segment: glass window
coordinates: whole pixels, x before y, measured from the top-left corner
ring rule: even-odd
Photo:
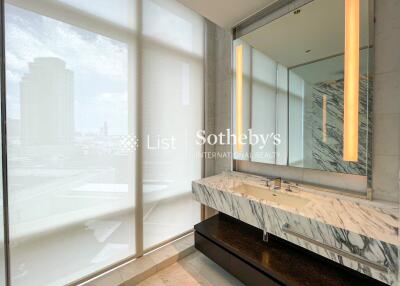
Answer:
[[[189,230],[200,220],[200,207],[191,197],[191,181],[201,177],[201,146],[195,143],[195,133],[203,127],[203,19],[174,0],[143,0],[143,4],[132,0],[104,1],[82,1],[68,0],[36,1],[22,0],[5,6],[8,155],[11,275],[13,285],[65,285],[143,251],[141,244],[136,245],[135,238],[142,235],[146,250]],[[135,201],[137,189],[136,168],[143,168],[143,201]],[[136,212],[143,204],[143,233],[136,233]],[[136,162],[136,149],[142,143],[143,162]],[[142,98],[143,117],[139,118],[137,112],[137,98]],[[136,127],[138,122],[143,122],[143,138],[137,138]],[[143,19],[143,31],[135,31],[137,19]],[[142,55],[140,70],[136,59]],[[137,51],[139,41],[143,50]]]
[[[202,30],[202,22],[199,16],[189,13],[187,9],[173,1],[158,1],[146,0],[144,4],[144,31],[160,31],[160,39],[174,44],[175,48],[168,48],[153,41],[146,41],[143,54],[143,93],[144,115],[143,121],[145,140],[143,164],[144,232],[144,248],[147,249],[188,230],[200,221],[200,211],[199,204],[191,199],[191,181],[201,178],[201,158],[195,154],[200,154],[202,146],[194,144],[196,131],[202,129],[203,81],[203,62],[197,53],[203,49],[203,33],[195,32]],[[168,33],[161,33],[165,29],[165,23],[170,21],[177,26],[171,26]],[[157,21],[152,20],[160,17],[154,17],[150,9],[155,9],[163,16]],[[185,51],[190,43],[192,46],[189,53]],[[186,32],[181,35],[178,26]],[[179,16],[185,12],[186,17]],[[159,36],[152,34],[155,38]]]
[[[80,0],[51,0],[60,3],[82,11],[91,15],[95,17],[126,28],[131,29],[136,29],[136,0],[112,0],[114,1],[106,0],[84,1]]]
[[[135,134],[134,125],[129,119],[135,109],[135,95],[128,75],[134,66],[128,66],[130,59],[131,43],[123,42],[10,5],[6,5],[7,99],[9,198],[11,253],[11,272],[13,285],[63,285],[129,256],[135,254],[135,221],[134,217],[135,199],[134,152],[132,142]]]

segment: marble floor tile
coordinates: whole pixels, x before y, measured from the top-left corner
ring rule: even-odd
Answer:
[[[138,285],[145,286],[165,286],[164,282],[162,280],[158,275],[153,275],[155,276],[152,276],[141,283]]]
[[[182,259],[170,266],[150,277],[137,285],[144,286],[195,286],[199,285],[204,286],[242,286],[243,284],[219,266],[198,251]]]

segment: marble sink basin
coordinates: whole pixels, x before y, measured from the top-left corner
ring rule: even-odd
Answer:
[[[310,200],[292,195],[284,193],[281,191],[278,192],[267,188],[263,188],[243,183],[237,186],[232,189],[233,192],[239,193],[245,195],[249,195],[262,200],[275,203],[281,205],[285,205],[293,208],[300,209],[306,206],[310,201]]]

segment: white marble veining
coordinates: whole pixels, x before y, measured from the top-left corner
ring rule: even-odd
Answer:
[[[391,285],[397,285],[399,239],[398,235],[399,221],[399,207],[395,204],[374,202],[333,193],[321,192],[320,188],[312,188],[308,186],[300,185],[292,188],[292,192],[286,192],[287,184],[283,183],[281,190],[276,191],[278,196],[280,192],[307,199],[308,203],[297,208],[289,204],[283,204],[278,201],[260,199],[251,195],[238,192],[237,187],[243,184],[266,188],[263,177],[234,172],[228,172],[193,182],[193,197],[202,203],[266,231],[351,268]],[[284,231],[284,227],[289,225],[291,230],[322,244],[319,245],[305,240]],[[339,250],[339,253],[320,246],[326,245]],[[342,252],[350,254],[362,260],[351,259]],[[366,261],[372,263],[362,263]]]
[[[365,176],[371,171],[372,167],[370,157],[371,150],[368,150],[368,144],[372,129],[371,116],[368,116],[372,103],[373,81],[367,75],[367,71],[363,71],[363,73],[360,77],[359,96],[359,107],[360,111],[359,122],[359,132],[358,161],[349,163],[342,160],[343,156],[343,141],[344,91],[344,79],[330,80],[317,83],[312,85],[312,99],[310,103],[309,112],[307,116],[307,123],[305,127],[309,129],[311,134],[308,149],[311,157],[306,164],[308,168],[348,174],[355,174]],[[323,98],[327,99],[325,110],[329,119],[329,123],[325,125],[326,129],[326,141],[323,140],[323,126],[321,123],[324,108],[323,103]]]
[[[283,204],[279,205],[272,202],[268,202],[271,206],[331,225],[337,227],[352,231],[356,233],[397,245],[399,245],[398,228],[399,230],[399,204],[369,201],[364,199],[348,197],[349,196],[332,193],[322,193],[319,188],[312,189],[299,185],[296,187],[291,187],[293,191],[290,195],[306,198],[311,201],[306,207],[299,209],[295,209]],[[265,187],[265,178],[258,176],[235,172],[225,172],[221,174],[196,181],[194,183],[203,185],[226,192],[230,192],[238,196],[243,196],[253,200],[262,202],[258,198],[233,192],[234,187],[244,183],[258,186]],[[282,188],[276,192],[282,192],[287,187],[287,183],[282,183]]]

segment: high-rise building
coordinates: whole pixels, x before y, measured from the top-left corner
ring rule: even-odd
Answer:
[[[51,57],[35,58],[34,62],[29,64],[29,73],[22,78],[20,85],[21,131],[21,142],[25,145],[49,145],[68,144],[72,142],[74,131],[74,108],[73,85],[73,72],[67,69],[64,61],[60,59]]]

